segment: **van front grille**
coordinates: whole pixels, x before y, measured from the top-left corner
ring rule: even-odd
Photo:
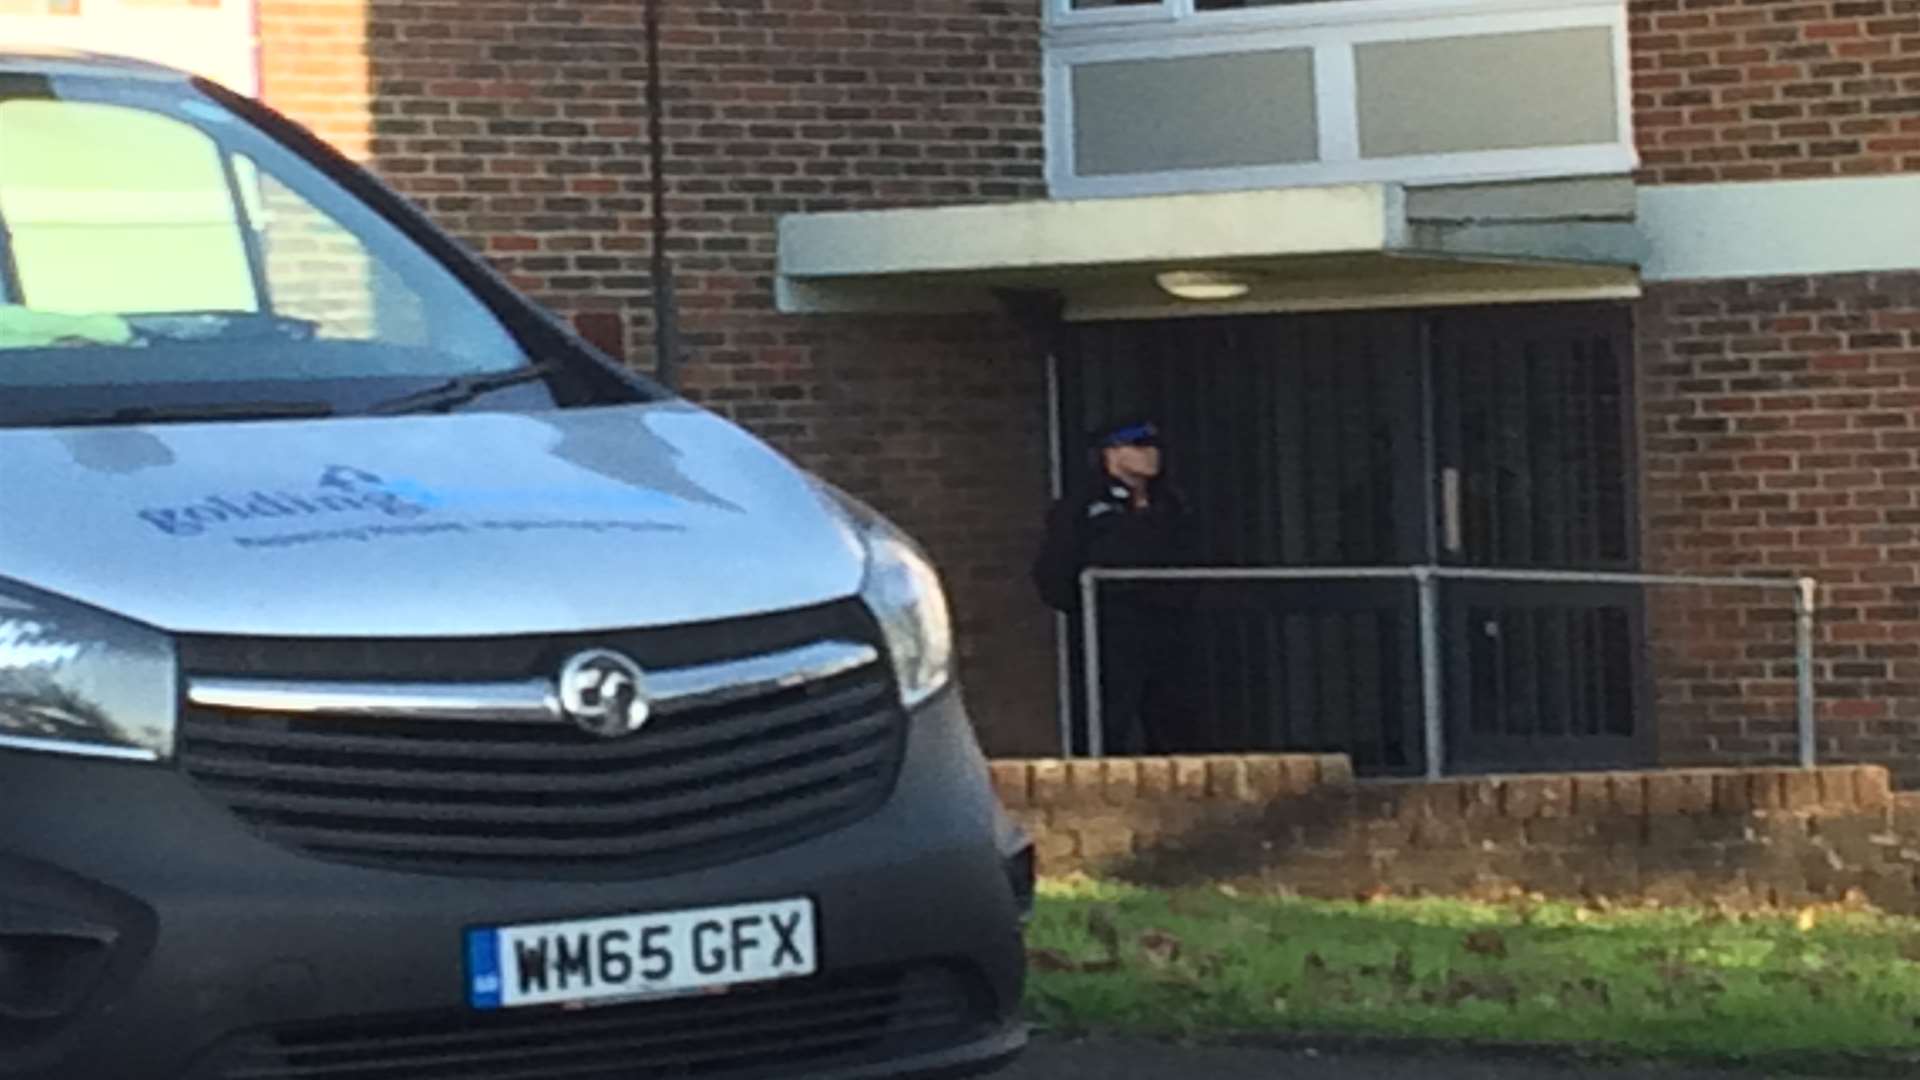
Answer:
[[[906,723],[884,660],[824,679],[654,717],[636,734],[607,740],[562,721],[302,715],[190,704],[183,711],[180,764],[209,794],[273,840],[323,857],[425,872],[508,877],[639,877],[726,862],[823,833],[874,811],[892,789],[904,749]]]

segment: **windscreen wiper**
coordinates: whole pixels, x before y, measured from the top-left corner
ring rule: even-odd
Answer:
[[[363,410],[364,415],[381,416],[421,412],[446,411],[496,391],[542,379],[559,370],[560,365],[553,362],[541,362],[524,367],[501,372],[460,376],[430,387],[377,403]]]
[[[336,414],[336,407],[324,402],[259,401],[245,402],[199,403],[176,405],[136,405],[85,413],[59,414],[44,421],[52,426],[104,426],[197,421],[254,420],[328,417]]]

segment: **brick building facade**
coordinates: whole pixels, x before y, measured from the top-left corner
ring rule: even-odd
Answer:
[[[970,688],[989,745],[1004,753],[1032,753],[1055,747],[1053,621],[1031,598],[1023,573],[1047,494],[1047,400],[1041,346],[1002,317],[910,315],[780,316],[773,299],[777,221],[783,214],[1044,198],[1043,17],[1036,2],[927,0],[895,5],[766,0],[728,5],[665,5],[671,220],[689,348],[687,390],[896,515],[936,552],[955,596]],[[1917,472],[1907,371],[1920,353],[1913,275],[1845,275],[1648,284],[1634,308],[1643,436],[1645,566],[1662,571],[1812,573],[1825,584],[1821,729],[1844,758],[1887,762],[1908,783],[1920,776],[1903,762],[1920,743],[1920,610],[1914,606]],[[265,98],[365,159],[540,297],[565,313],[612,310],[623,317],[629,356],[643,360],[650,349],[644,67],[637,6],[612,3],[438,5],[401,0],[261,2]],[[1751,4],[1640,0],[1630,5],[1634,122],[1642,186],[1920,171],[1920,18],[1905,1]],[[1793,738],[1779,633],[1762,633],[1735,657],[1687,667],[1665,710],[1660,753],[1665,761],[1781,760]],[[1779,619],[1778,597],[1753,601],[1757,619]]]
[[[1825,752],[1889,765],[1901,782],[1919,783],[1920,711],[1909,689],[1920,685],[1920,436],[1912,422],[1920,375],[1920,271],[1905,273],[1884,236],[1805,240],[1794,250],[1754,257],[1737,242],[1751,224],[1706,222],[1712,245],[1673,226],[1699,208],[1753,204],[1805,216],[1800,233],[1829,233],[1845,190],[1793,188],[1793,179],[1920,174],[1920,11],[1911,0],[1627,0],[1626,4],[1526,5],[1525,47],[1578,52],[1613,25],[1623,85],[1594,91],[1629,103],[1612,130],[1571,114],[1515,113],[1513,131],[1563,124],[1598,133],[1474,155],[1470,175],[1491,184],[1631,177],[1629,218],[1655,250],[1640,270],[1408,293],[1402,300],[1337,296],[1234,307],[1233,315],[1283,320],[1321,308],[1446,309],[1455,304],[1583,300],[1629,311],[1640,426],[1634,440],[1641,566],[1658,571],[1810,573],[1823,583],[1819,687]],[[1127,177],[1088,171],[1125,155],[1093,144],[1106,121],[1087,95],[1114,77],[1122,87],[1185,86],[1195,68],[1124,69],[1158,26],[1062,0],[735,0],[663,5],[670,220],[690,359],[685,389],[896,516],[935,552],[955,597],[970,695],[990,749],[1009,754],[1057,750],[1055,625],[1023,578],[1049,494],[1050,341],[992,309],[781,314],[783,217],[1126,193]],[[600,0],[442,4],[410,0],[258,0],[259,89],[266,100],[360,158],[559,312],[618,315],[618,341],[638,364],[651,350],[645,57],[639,4]],[[1778,599],[1690,601],[1702,628],[1670,632],[1658,693],[1660,762],[1779,760],[1792,746],[1790,647]],[[1142,172],[1138,195],[1384,180],[1433,197],[1432,219],[1455,226],[1447,171],[1468,161],[1419,142],[1436,123],[1393,125],[1377,115],[1421,87],[1381,78],[1392,57],[1368,30],[1338,64],[1320,63],[1302,83],[1324,95],[1348,78],[1358,102],[1317,113],[1318,163],[1276,157],[1235,176],[1212,165]],[[1217,14],[1281,40],[1294,18],[1361,19],[1366,0]],[[1187,34],[1213,14],[1167,0],[1118,8],[1165,10],[1167,34]],[[1867,230],[1899,236],[1914,226],[1880,212],[1908,189],[1878,189]],[[1210,163],[1203,133],[1181,133],[1166,152]],[[1588,223],[1618,210],[1517,214]],[[1081,303],[1085,320],[1127,305],[1104,295]],[[1246,141],[1284,142],[1286,133],[1246,120]],[[1279,45],[1263,78],[1293,78]]]
[[[1635,121],[1645,182],[1671,184],[1865,175],[1920,171],[1920,53],[1920,11],[1904,0],[1839,0],[1751,4],[1657,0],[1632,3]]]

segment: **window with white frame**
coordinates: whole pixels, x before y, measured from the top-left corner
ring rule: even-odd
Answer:
[[[1315,0],[1050,0],[1050,14],[1055,25],[1093,25],[1147,21],[1170,21],[1218,12],[1297,5]]]
[[[1098,197],[1355,182],[1461,183],[1629,173],[1635,166],[1625,0],[1047,0],[1048,178],[1057,197]]]
[[[1155,7],[1180,8],[1179,0],[1070,0],[1073,10],[1085,11],[1129,7]],[[1186,6],[1197,12],[1251,8],[1303,2],[1303,0],[1191,0]]]

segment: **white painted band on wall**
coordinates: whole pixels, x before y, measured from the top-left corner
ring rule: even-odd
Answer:
[[[1641,276],[1647,282],[1814,275],[1920,269],[1920,174],[1886,177],[1643,187],[1638,196],[1638,222],[1651,250]]]

